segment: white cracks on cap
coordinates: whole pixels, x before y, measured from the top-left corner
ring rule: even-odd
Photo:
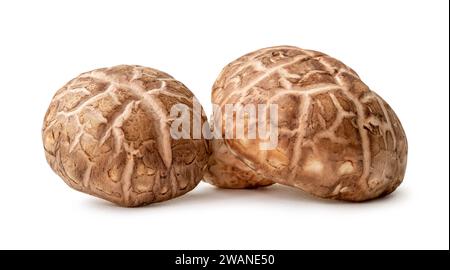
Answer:
[[[309,58],[309,57],[302,55],[301,56],[293,57],[295,58],[290,61],[286,62],[276,66],[269,69],[265,69],[265,72],[264,72],[260,75],[247,84],[246,86],[240,89],[238,93],[241,98],[235,103],[238,103],[243,98],[248,96],[250,90],[254,87],[260,82],[269,77],[273,74],[278,72],[285,67],[289,66],[302,60]],[[228,96],[218,105],[220,106],[224,106],[227,102],[228,101],[230,96]]]
[[[344,83],[340,77],[339,69],[337,73],[333,76],[336,82],[341,88],[342,92],[354,105],[356,109],[357,115],[356,120],[358,127],[358,131],[361,139],[361,143],[363,158],[363,170],[362,174],[360,178],[360,183],[365,186],[368,186],[368,177],[370,173],[371,160],[370,145],[369,137],[367,131],[364,127],[365,122],[364,115],[364,110],[362,105],[360,101],[349,91],[348,86]],[[330,74],[334,74],[336,70],[325,60],[320,57],[315,59],[326,68],[330,73]],[[352,74],[351,72],[347,74]]]
[[[298,129],[296,133],[296,137],[293,149],[295,149],[289,166],[291,171],[289,178],[291,180],[295,177],[296,173],[296,169],[302,155],[302,144],[304,141],[304,137],[306,130],[307,121],[309,108],[311,103],[311,97],[307,95],[303,97],[297,114],[298,124]]]
[[[207,145],[205,141],[173,145],[168,129],[170,124],[165,107],[174,100],[191,106],[193,94],[182,84],[163,72],[144,67],[123,65],[111,68],[98,69],[90,72],[83,73],[68,83],[55,94],[44,121],[43,136],[44,148],[53,150],[46,152],[46,157],[53,170],[59,175],[73,188],[108,200],[124,206],[137,206],[167,199],[181,195],[195,187],[201,179],[201,175],[206,165]],[[171,189],[170,196],[160,197],[153,195],[161,193],[154,181],[165,181],[162,187]],[[189,157],[189,164],[185,162],[184,151],[193,151]],[[183,156],[172,159],[172,151],[180,152]],[[180,175],[174,175],[174,169],[179,169],[181,162],[185,166],[179,170]],[[149,131],[144,123],[150,123],[154,127]],[[179,185],[185,178],[189,179],[187,184]],[[200,119],[204,115],[200,106]],[[147,168],[138,170],[138,166]],[[167,176],[162,180],[162,174]]]
[[[223,69],[213,86],[212,101],[219,105],[219,111],[227,105],[270,104],[282,104],[284,113],[280,119],[284,124],[278,128],[281,147],[287,154],[289,163],[284,166],[282,160],[271,162],[265,162],[266,152],[260,149],[253,149],[256,145],[249,143],[245,148],[227,141],[226,145],[237,160],[245,156],[245,163],[255,174],[272,179],[276,182],[285,183],[309,190],[325,197],[331,192],[339,194],[346,193],[339,198],[351,200],[364,200],[380,195],[370,187],[377,181],[371,179],[378,170],[383,170],[383,165],[375,164],[372,149],[377,149],[377,144],[384,148],[377,138],[372,141],[372,135],[384,140],[386,152],[381,152],[381,155],[399,155],[399,137],[401,130],[390,107],[375,93],[369,90],[354,71],[339,61],[319,52],[310,51],[290,46],[279,46],[259,50],[248,54],[232,62]],[[307,185],[301,178],[302,173],[313,174],[320,177],[313,177],[317,183]],[[378,113],[372,113],[369,100],[379,104]],[[388,181],[384,172],[380,176],[385,182],[380,185],[388,190]],[[212,123],[223,123],[227,118],[222,116],[220,120]],[[380,133],[372,132],[373,126],[379,127]],[[221,126],[222,137],[225,131]],[[247,153],[246,148],[252,148]]]
[[[122,105],[122,109],[112,117],[105,127],[104,133],[99,142],[100,146],[104,144],[107,139],[113,136],[114,142],[114,156],[117,156],[120,152],[122,148],[124,141],[124,136],[123,132],[122,127],[124,123],[128,118],[131,114],[133,105],[139,105],[140,101],[136,101],[132,100],[127,102]]]
[[[169,122],[167,117],[167,113],[163,105],[156,95],[150,95],[137,83],[132,80],[128,83],[119,82],[116,78],[110,78],[101,72],[95,72],[87,76],[102,81],[109,82],[117,87],[129,90],[137,99],[141,101],[143,107],[153,118],[152,122],[155,126],[155,129],[158,134],[156,139],[159,143],[157,145],[158,152],[166,168],[170,168],[172,161],[171,141],[169,127]],[[136,74],[134,80],[139,77]]]

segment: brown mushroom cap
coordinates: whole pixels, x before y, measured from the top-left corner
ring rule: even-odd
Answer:
[[[56,93],[45,116],[42,133],[46,157],[53,170],[72,188],[107,200],[123,206],[138,206],[170,199],[181,195],[193,189],[201,180],[208,159],[207,146],[205,139],[173,139],[169,133],[170,123],[169,114],[172,105],[180,103],[188,106],[192,110],[193,94],[182,84],[166,73],[146,67],[121,65],[109,68],[103,68],[84,73],[69,82]],[[202,119],[205,123],[206,118],[202,109]]]
[[[407,140],[400,122],[394,112],[384,100],[366,86],[354,71],[339,61],[322,53],[289,46],[278,46],[259,50],[245,55],[229,64],[224,68],[213,86],[212,102],[222,108],[227,104],[278,104],[278,143],[276,149],[262,150],[258,147],[258,140],[238,139],[224,139],[224,145],[229,153],[244,163],[252,176],[271,180],[275,182],[296,187],[320,197],[356,201],[372,199],[392,192],[402,181],[405,173],[407,156]],[[214,179],[209,179],[210,183],[222,185],[230,179],[226,174],[214,173]],[[224,161],[218,158],[214,163],[217,168]],[[212,144],[213,153],[218,151],[217,144]]]
[[[204,180],[209,183],[221,188],[239,189],[244,188],[256,188],[270,185],[274,183],[271,180],[265,179],[258,175],[253,171],[242,161],[230,152],[224,144],[223,140],[211,140],[211,148],[214,149],[209,159],[208,166],[204,176]]]

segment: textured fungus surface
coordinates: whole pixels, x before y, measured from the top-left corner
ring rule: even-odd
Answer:
[[[208,182],[223,187],[251,187],[267,185],[269,180],[296,187],[320,197],[357,201],[372,199],[392,192],[403,181],[407,157],[407,140],[399,120],[394,112],[384,100],[365,85],[354,71],[336,59],[319,52],[288,46],[282,46],[263,49],[250,53],[234,61],[225,67],[213,86],[212,101],[223,109],[225,104],[278,104],[278,146],[271,150],[259,150],[259,139],[227,139],[212,144],[213,153],[206,176]],[[229,162],[236,159],[240,166],[235,166],[235,172],[229,171]],[[225,152],[231,156],[224,161],[216,152]]]
[[[138,66],[128,66],[122,65],[84,73],[69,82],[55,94],[45,117],[42,133],[46,157],[53,170],[70,186],[74,189],[100,197],[123,206],[137,206],[167,200],[181,195],[193,189],[202,178],[208,157],[207,142],[203,139],[192,140],[186,139],[173,140],[169,131],[171,120],[169,114],[172,105],[182,103],[190,108],[192,117],[193,95],[184,85],[165,73],[154,69]],[[202,110],[202,121],[206,120]]]
[[[211,148],[214,149],[208,163],[208,170],[205,174],[205,181],[222,188],[230,188],[234,189],[247,188],[254,188],[271,185],[273,182],[256,174],[243,162],[230,152],[224,144],[223,140],[211,140]]]

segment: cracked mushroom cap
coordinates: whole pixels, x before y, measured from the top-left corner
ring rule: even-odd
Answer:
[[[211,148],[214,149],[209,159],[207,169],[204,176],[204,181],[221,188],[237,189],[248,188],[248,189],[261,187],[271,185],[275,183],[268,179],[265,179],[255,173],[243,162],[229,151],[223,141],[224,140],[211,140]]]
[[[81,74],[69,82],[54,95],[44,120],[42,135],[47,161],[55,172],[72,188],[107,200],[123,206],[138,206],[166,200],[179,196],[193,189],[201,180],[208,159],[207,146],[205,139],[172,139],[170,132],[170,120],[169,113],[172,105],[180,103],[189,106],[192,119],[193,94],[182,84],[166,73],[146,67],[121,65],[109,68],[104,68]],[[201,119],[205,122],[206,118],[202,109]]]
[[[278,104],[278,140],[276,148],[268,150],[261,150],[258,139],[223,139],[223,146],[219,143],[212,144],[213,157],[216,152],[225,151],[241,162],[251,177],[258,177],[298,188],[320,197],[356,201],[362,201],[389,194],[402,182],[405,172],[407,156],[407,140],[399,119],[389,105],[379,96],[365,85],[354,71],[339,61],[322,53],[290,46],[281,46],[262,49],[248,54],[229,64],[224,68],[213,86],[212,101],[222,109],[227,104]],[[230,178],[225,174],[215,173],[209,182],[220,186]],[[217,167],[226,165],[222,158],[208,162]],[[222,122],[225,123],[225,117],[222,113]]]

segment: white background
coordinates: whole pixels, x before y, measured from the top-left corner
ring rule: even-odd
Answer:
[[[0,120],[0,249],[46,248],[159,249],[315,249],[449,249],[449,22],[448,1],[228,1],[0,1],[0,85],[1,89]],[[66,82],[80,73],[95,68],[120,64],[140,64],[166,71],[189,86],[210,113],[210,89],[221,68],[232,60],[248,52],[264,47],[285,44],[318,50],[340,59],[357,71],[364,81],[390,103],[400,118],[407,133],[409,144],[408,168],[404,182],[394,194],[383,199],[357,204],[316,199],[290,187],[274,186],[266,189],[233,191],[220,190],[203,183],[186,195],[173,200],[136,209],[120,208],[106,202],[72,190],[52,172],[45,159],[40,134],[43,117],[54,92]]]

